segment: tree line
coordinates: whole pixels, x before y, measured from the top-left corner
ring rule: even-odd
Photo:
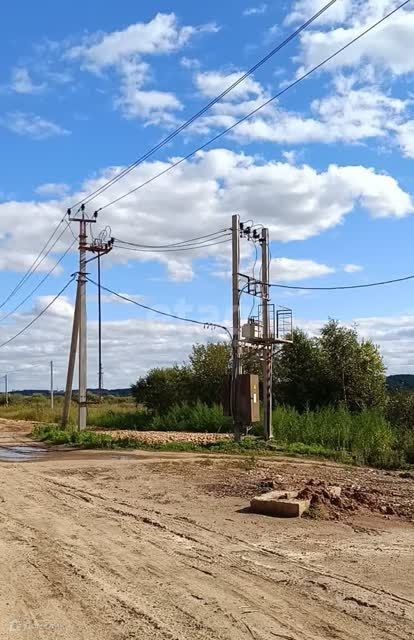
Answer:
[[[384,409],[387,399],[385,368],[378,347],[370,340],[361,339],[355,328],[342,327],[337,321],[329,320],[317,336],[311,336],[302,330],[295,329],[292,336],[293,343],[283,345],[276,349],[273,364],[273,394],[275,403],[289,406],[300,412],[331,406],[341,406],[351,411],[359,411],[369,408]],[[186,363],[165,368],[154,368],[132,386],[132,391],[136,401],[155,414],[162,414],[176,404],[201,402],[211,406],[222,402],[231,368],[231,346],[226,342],[194,345]],[[261,363],[258,353],[248,350],[243,356],[243,368],[245,372],[261,374]]]

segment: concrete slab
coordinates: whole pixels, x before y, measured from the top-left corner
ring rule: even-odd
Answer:
[[[298,492],[294,491],[283,492],[279,491],[272,491],[260,496],[254,497],[251,501],[251,510],[256,513],[278,517],[300,517],[310,506],[310,500],[298,499],[297,496]]]

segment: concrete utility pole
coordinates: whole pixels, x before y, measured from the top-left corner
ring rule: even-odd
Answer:
[[[102,401],[103,379],[102,352],[102,307],[101,284],[101,252],[98,252],[97,262],[98,266],[98,344],[98,376],[99,400]]]
[[[8,375],[7,373],[4,377],[5,385],[5,403],[7,407],[9,403],[8,385]]]
[[[73,383],[73,371],[70,371],[71,365],[71,361],[75,356],[72,349],[74,343],[75,321],[77,325],[78,360],[79,368],[79,387],[78,410],[78,426],[80,431],[86,428],[87,410],[87,324],[86,301],[86,256],[89,249],[87,242],[88,238],[87,227],[88,224],[96,223],[96,216],[90,220],[85,213],[85,206],[81,204],[79,217],[69,217],[71,222],[79,222],[79,261],[78,286],[70,357],[68,371],[68,378],[67,383],[71,377]],[[69,395],[67,385],[62,423],[67,423],[67,416],[69,412],[70,404],[70,397],[72,389],[72,383]],[[68,211],[69,216],[72,214]]]
[[[79,430],[86,429],[87,413],[87,324],[86,301],[86,290],[87,276],[86,272],[87,258],[87,252],[92,252],[97,254],[98,259],[112,250],[114,240],[112,237],[105,243],[105,233],[88,245],[87,225],[97,222],[97,211],[92,218],[88,218],[85,212],[85,205],[81,205],[77,217],[71,217],[71,211],[67,210],[70,222],[79,222],[79,268],[77,286],[76,302],[74,316],[65,396],[62,420],[62,426],[67,426],[71,402],[76,354],[78,349],[79,379],[78,420]]]
[[[273,358],[273,348],[271,331],[270,326],[270,315],[269,304],[270,300],[269,293],[269,230],[263,227],[261,237],[262,263],[262,300],[263,344],[263,426],[266,439],[271,439],[273,436],[272,413],[272,380]]]
[[[86,260],[87,232],[85,214],[83,213],[80,220],[79,247],[79,273],[78,280],[80,292],[79,337],[79,353],[78,357],[79,371],[79,396],[78,400],[79,412],[79,429],[82,430],[86,428],[87,412],[87,324],[86,301]]]
[[[79,333],[79,326],[80,296],[79,294],[80,290],[78,282],[77,290],[73,322],[71,342],[67,375],[66,387],[64,401],[62,417],[62,427],[64,428],[67,426],[69,417],[72,397],[73,381]]]
[[[54,366],[53,359],[50,363],[50,399],[51,409],[54,409]]]
[[[242,372],[241,361],[241,351],[240,340],[241,336],[240,325],[240,259],[240,218],[237,213],[232,216],[232,294],[233,316],[233,330],[232,353],[233,351],[232,366],[231,397],[231,406],[234,425],[234,436],[236,441],[239,441],[241,437],[241,427],[238,408],[238,397],[239,387],[238,380],[239,376]]]

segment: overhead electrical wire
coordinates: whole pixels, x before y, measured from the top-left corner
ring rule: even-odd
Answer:
[[[87,204],[104,192],[127,175],[140,164],[150,157],[160,149],[167,144],[188,127],[235,88],[267,62],[271,58],[299,35],[303,31],[315,21],[334,4],[338,0],[331,0],[287,37],[221,93],[197,112],[170,134],[151,149],[135,161],[129,165],[118,174],[76,203],[71,207],[73,208],[83,203]]]
[[[159,252],[176,252],[198,250],[202,249],[206,247],[210,247],[219,245],[227,243],[231,241],[231,234],[229,234],[229,237],[224,240],[214,242],[195,245],[187,246],[183,246],[174,248],[156,249],[148,249],[126,246],[122,246],[115,243],[114,248],[115,248],[137,252],[152,252],[150,253]]]
[[[50,241],[52,241],[59,229],[66,219],[66,214],[60,221],[55,229],[47,241],[30,267],[14,288],[3,301],[0,305],[1,310],[7,303],[21,288],[25,283],[40,266],[44,261],[70,226],[70,222],[67,221],[67,225],[49,248]]]
[[[300,286],[286,285],[275,283],[270,283],[269,286],[278,288],[298,290],[321,291],[343,290],[352,289],[357,289],[373,287],[387,285],[397,283],[414,279],[414,274],[399,278],[382,281],[368,283],[364,284],[350,285],[337,286],[315,287],[304,287]]]
[[[228,328],[222,325],[212,322],[202,321],[183,317],[156,309],[144,304],[138,302],[122,294],[116,292],[107,287],[101,285],[101,289],[125,301],[133,304],[141,308],[163,316],[178,320],[185,322],[199,325],[205,327],[215,327],[224,330],[231,338],[231,334]],[[87,280],[99,288],[99,284],[88,276]]]
[[[205,240],[210,239],[214,236],[219,236],[224,233],[231,231],[229,228],[225,228],[213,233],[181,241],[175,243],[171,243],[163,245],[150,245],[144,244],[134,243],[120,239],[115,237],[114,240],[117,242],[135,247],[153,249],[161,249],[166,248],[175,247],[187,244],[193,244],[200,240]]]
[[[412,0],[406,0],[399,5],[380,19],[365,29],[359,34],[315,66],[285,87],[262,104],[224,130],[219,133],[202,145],[201,145],[185,156],[129,191],[99,208],[97,211],[100,212],[110,207],[148,185],[169,172],[212,144],[233,130],[238,126],[250,118],[313,74],[344,51],[354,44],[367,34],[372,31],[398,11],[408,4]]]
[[[22,329],[16,334],[12,337],[1,344],[0,345],[0,349],[6,346],[12,342],[24,333],[39,320],[60,297],[64,293],[71,283],[75,280],[76,274],[74,274],[71,278],[66,284],[47,306],[33,319]]]
[[[16,307],[0,318],[0,322],[4,321],[11,316],[23,306],[37,291],[51,275],[62,262],[66,256],[74,246],[76,241],[75,239],[62,255],[61,257],[30,293],[19,303]]]

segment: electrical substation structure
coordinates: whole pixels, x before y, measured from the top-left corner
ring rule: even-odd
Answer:
[[[239,214],[232,216],[232,290],[233,312],[233,340],[232,349],[233,355],[231,393],[231,405],[234,424],[235,439],[239,441],[243,428],[251,423],[259,420],[259,387],[258,376],[243,373],[242,356],[244,350],[253,350],[261,356],[263,376],[262,388],[263,408],[263,428],[266,439],[273,438],[272,417],[272,370],[274,350],[276,345],[291,343],[292,327],[292,310],[285,307],[276,310],[270,299],[270,249],[269,229],[262,227],[260,234],[257,228],[263,226],[240,222]],[[241,237],[258,244],[261,249],[261,277],[257,278],[240,272],[240,243]],[[257,316],[250,314],[245,325],[241,328],[240,309],[241,297],[243,293],[260,298],[261,302]]]
[[[88,226],[97,222],[97,215],[96,211],[91,219],[85,214],[85,207],[83,203],[73,218],[70,208],[67,213],[69,222],[79,222],[79,268],[77,280],[77,289],[70,350],[64,403],[62,417],[62,426],[66,427],[68,422],[71,404],[76,353],[78,352],[79,376],[78,417],[78,427],[80,431],[86,428],[87,412],[87,323],[86,300],[86,289],[87,277],[86,266],[91,260],[86,260],[87,252],[91,252],[97,254],[92,260],[97,258],[100,263],[101,256],[111,252],[113,245],[113,238],[106,241],[101,236],[88,243]],[[102,364],[100,359],[99,368],[99,379],[102,380]]]

